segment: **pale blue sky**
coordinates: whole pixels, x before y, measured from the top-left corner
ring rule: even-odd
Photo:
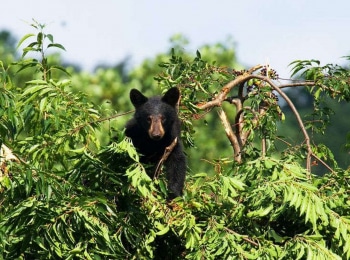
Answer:
[[[33,18],[42,23],[47,24],[47,32],[52,33],[56,41],[64,45],[68,51],[62,55],[66,60],[76,63],[89,70],[99,63],[115,64],[127,56],[131,55],[133,64],[137,64],[145,58],[167,50],[169,46],[169,38],[176,33],[183,33],[190,41],[189,51],[194,51],[203,44],[221,42],[231,36],[235,42],[239,62],[248,66],[269,62],[271,66],[278,71],[281,77],[289,77],[288,63],[297,59],[319,59],[322,63],[343,63],[341,56],[350,55],[350,1],[300,0],[253,0],[240,1],[218,0],[214,1],[204,0],[179,0],[175,1],[157,0],[129,0],[125,1],[111,0],[92,1],[88,0],[62,0],[58,1],[38,0],[15,0],[2,3],[0,22],[0,30],[9,29],[19,38],[33,30],[25,23]]]

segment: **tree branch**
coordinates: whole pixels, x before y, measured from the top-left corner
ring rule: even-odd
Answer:
[[[223,102],[228,100],[227,97],[228,93],[236,86],[240,86],[238,97],[230,99],[230,103],[235,105],[237,113],[235,120],[236,133],[234,133],[225,112],[221,108],[218,113],[226,133],[234,150],[234,156],[236,161],[241,161],[241,152],[245,142],[245,139],[249,136],[250,132],[242,133],[243,125],[243,111],[242,109],[244,100],[243,93],[243,87],[246,82],[251,79],[259,79],[269,84],[286,102],[291,109],[295,116],[302,132],[303,133],[307,151],[306,167],[308,172],[307,177],[311,179],[311,157],[314,157],[320,161],[318,157],[313,153],[311,148],[310,139],[303,122],[298,111],[289,97],[280,89],[289,87],[308,86],[316,86],[317,84],[311,81],[287,83],[288,84],[280,84],[278,87],[269,77],[252,74],[264,66],[260,65],[257,65],[248,70],[244,74],[240,75],[222,87],[221,90],[211,101],[197,105],[198,108],[202,110],[209,109],[215,107],[221,107]],[[265,111],[260,112],[259,114],[263,114]],[[326,89],[325,85],[321,87]]]
[[[257,247],[259,246],[259,244],[251,239],[247,236],[242,235],[234,231],[233,230],[226,227],[224,227],[224,231],[225,230],[228,232],[240,237],[241,238],[247,242],[248,242],[253,245]]]
[[[216,107],[221,106],[222,102],[227,98],[227,94],[231,91],[231,89],[238,85],[242,84],[248,80],[256,77],[256,75],[252,75],[253,72],[263,67],[262,65],[258,65],[254,67],[253,67],[243,74],[238,76],[237,77],[237,78],[226,84],[217,95],[213,100],[203,104],[198,105],[197,107],[202,110],[213,107]]]
[[[123,116],[130,113],[134,112],[136,110],[133,110],[122,113],[113,115],[108,117],[102,118],[92,121],[79,125],[73,129],[71,129],[69,134],[72,135],[74,133],[75,133],[81,129],[89,125],[90,125],[103,122],[106,121],[122,116]]]
[[[312,86],[310,87],[314,86],[319,85],[322,89],[331,91],[331,92],[339,95],[343,93],[342,92],[337,90],[335,90],[329,87],[322,84],[318,84],[314,82],[308,81],[304,81],[306,82],[297,82],[284,84],[279,86],[280,89],[284,88],[293,87]]]
[[[221,108],[218,112],[219,117],[224,127],[224,129],[229,140],[233,148],[234,152],[234,160],[239,163],[241,162],[241,147],[237,137],[233,131],[232,132],[232,128],[224,110]]]
[[[308,171],[308,178],[311,178],[311,159],[312,151],[310,142],[310,138],[307,132],[299,113],[293,103],[285,93],[277,86],[275,84],[272,80],[268,78],[263,76],[255,75],[255,79],[256,78],[260,79],[268,83],[275,91],[279,93],[282,98],[284,99],[291,109],[295,116],[297,120],[305,139],[306,147],[307,145],[307,158],[306,167]]]
[[[173,150],[176,145],[178,140],[177,136],[170,145],[166,147],[164,153],[157,166],[154,175],[154,179],[157,179],[159,177],[161,169],[162,164],[163,166],[164,160],[165,162]]]
[[[280,85],[279,87],[280,89],[284,88],[293,87],[310,86],[314,86],[316,85],[315,82],[295,82],[293,83],[289,83]]]

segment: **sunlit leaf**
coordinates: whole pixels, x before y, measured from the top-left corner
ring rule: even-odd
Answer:
[[[29,33],[31,34],[27,34],[22,37],[19,41],[16,48],[16,49],[20,48],[18,47],[21,46],[24,41],[31,37],[35,36],[35,34]]]

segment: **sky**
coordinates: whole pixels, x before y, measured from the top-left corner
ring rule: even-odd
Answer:
[[[65,61],[80,65],[83,69],[91,71],[98,64],[114,65],[129,56],[134,67],[146,58],[152,58],[155,54],[167,51],[170,45],[169,38],[179,32],[189,39],[188,51],[194,52],[205,44],[213,44],[226,41],[230,36],[234,41],[239,63],[247,67],[268,63],[282,78],[288,78],[290,74],[289,62],[300,59],[319,59],[323,64],[330,63],[342,64],[346,61],[340,57],[350,54],[350,35],[349,31],[350,19],[350,1],[346,0],[327,1],[323,0],[247,0],[243,1],[225,0],[178,0],[174,1],[162,0],[103,0],[99,1],[83,0],[62,0],[58,1],[40,0],[15,0],[2,3],[0,22],[0,30],[10,30],[17,39],[30,32],[37,33],[29,25],[33,19],[46,25],[46,32],[53,34],[55,42],[60,43],[67,49],[62,55]]]

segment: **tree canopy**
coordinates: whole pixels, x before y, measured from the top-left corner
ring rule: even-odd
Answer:
[[[319,259],[350,259],[350,230],[349,167],[339,164],[331,149],[318,141],[314,133],[327,134],[327,127],[332,127],[333,110],[329,103],[347,105],[350,99],[349,70],[343,66],[322,63],[317,60],[299,60],[291,62],[293,80],[281,80],[276,71],[267,64],[244,69],[237,64],[234,48],[231,41],[205,46],[194,54],[184,53],[185,38],[178,36],[173,38],[171,50],[143,63],[127,73],[121,63],[113,68],[99,68],[93,73],[80,72],[72,67],[63,66],[58,54],[47,54],[47,50],[66,50],[42,24],[33,22],[38,34],[24,35],[17,45],[23,49],[20,58],[5,45],[5,51],[0,53],[0,134],[1,138],[0,179],[0,256],[4,259]],[[150,95],[163,92],[176,85],[181,91],[179,113],[182,123],[182,135],[189,163],[188,173],[183,197],[167,202],[167,185],[164,176],[150,180],[130,140],[124,136],[124,124],[130,118],[131,106],[128,96],[130,88],[137,88]],[[293,98],[293,89],[308,100],[306,110],[297,105],[298,96]],[[350,147],[349,136],[343,149]]]

